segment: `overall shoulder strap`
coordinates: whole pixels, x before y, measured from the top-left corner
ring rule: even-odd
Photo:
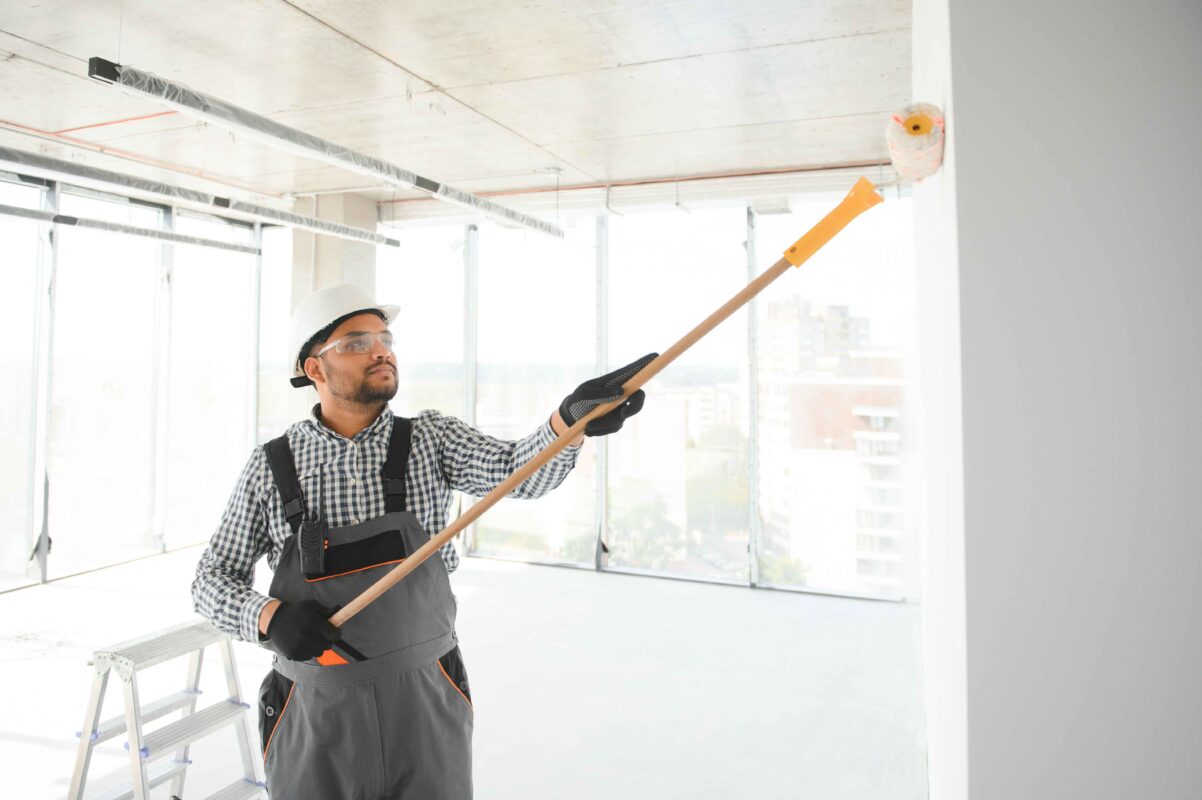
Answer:
[[[406,491],[405,486],[406,468],[411,446],[412,423],[410,419],[394,416],[387,457],[381,471],[385,495],[385,512],[405,511],[406,507]]]
[[[304,504],[292,453],[286,436],[281,436],[268,442],[264,446],[266,457],[281,498],[286,519],[294,534],[299,530],[304,510]]]

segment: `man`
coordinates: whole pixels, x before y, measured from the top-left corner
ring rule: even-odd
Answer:
[[[427,410],[411,420],[393,416],[387,405],[398,390],[393,338],[388,326],[399,307],[377,304],[364,289],[342,284],[312,294],[299,305],[292,318],[293,386],[314,385],[320,401],[309,418],[290,427],[284,436],[256,448],[239,479],[217,530],[199,563],[192,589],[195,609],[226,633],[270,647],[277,655],[259,693],[260,726],[270,793],[277,800],[357,798],[456,799],[471,797],[471,696],[454,629],[456,605],[447,577],[459,561],[450,543],[339,629],[327,619],[445,526],[453,489],[483,496],[600,403],[620,397],[622,384],[653,359],[655,353],[578,387],[537,431],[516,442],[490,438],[458,420]],[[516,497],[537,498],[559,485],[574,466],[582,435],[511,493]],[[644,398],[641,390],[617,408],[588,424],[585,434],[602,435],[619,430],[624,419],[640,411]],[[265,554],[274,573],[269,598],[251,589],[255,562]]]

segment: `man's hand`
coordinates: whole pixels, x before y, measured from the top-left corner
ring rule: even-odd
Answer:
[[[314,599],[297,603],[281,602],[272,615],[266,630],[268,644],[290,660],[302,661],[317,657],[341,637],[340,629],[327,620],[334,613],[322,607]]]
[[[571,426],[598,406],[622,397],[622,385],[657,357],[659,353],[651,353],[627,365],[600,377],[584,382],[560,404],[559,413],[567,425]],[[625,419],[638,413],[644,404],[645,394],[641,389],[632,394],[626,401],[602,416],[592,420],[585,426],[585,434],[589,436],[607,435],[620,429]]]

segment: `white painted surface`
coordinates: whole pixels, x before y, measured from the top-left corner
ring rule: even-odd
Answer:
[[[961,369],[963,386],[964,534],[962,554],[951,503],[943,530],[932,527],[928,605],[928,673],[956,680],[929,698],[932,798],[1197,798],[1202,792],[1202,636],[1202,595],[1196,573],[1202,554],[1196,487],[1202,438],[1202,334],[1197,191],[1202,179],[1196,132],[1201,129],[1202,7],[1193,2],[988,4],[950,0],[953,168],[916,196],[916,216],[937,215],[925,222],[935,248],[948,244],[947,225],[958,229]],[[931,72],[915,77],[937,103],[948,84],[934,52]],[[929,295],[938,302],[951,284],[946,262],[934,263]],[[918,6],[916,34],[945,11],[935,2]],[[964,663],[953,635],[962,615],[965,621]],[[967,718],[967,760],[958,737]],[[934,26],[922,47],[939,48]],[[964,600],[959,599],[960,563],[964,565]],[[955,442],[950,422],[943,442]]]
[[[944,167],[913,188],[918,332],[914,356],[917,375],[910,398],[909,416],[918,428],[906,441],[913,448],[914,484],[923,488],[909,517],[916,520],[922,576],[925,710],[927,719],[928,777],[931,800],[964,800],[968,795],[967,746],[968,729],[966,676],[963,445],[961,382],[959,267],[956,219],[956,126],[952,95],[947,0],[917,0],[914,6],[913,79],[914,99],[933,103],[943,110],[947,121]]]
[[[680,60],[655,61],[596,72],[580,73],[454,90],[458,99],[544,145],[684,131],[887,112],[905,90],[908,77],[909,30],[786,45],[762,50],[726,52]]]
[[[918,609],[909,606],[468,559],[451,580],[460,600],[459,630],[476,706],[474,747],[476,795],[483,799],[644,797],[915,800],[926,797],[919,679]],[[91,650],[190,618],[188,589],[200,548],[189,549],[0,596],[0,678],[6,708],[0,719],[0,765],[5,769],[5,795],[30,800],[57,800],[65,794],[91,677],[85,662]],[[239,767],[233,735],[225,731],[204,739],[194,748],[185,797],[201,797],[228,782]],[[269,663],[267,651],[239,642],[237,648],[244,694],[253,698]],[[105,743],[94,761],[97,789],[119,780],[129,766],[120,744]],[[183,661],[155,667],[141,687],[146,698],[167,691],[183,677]],[[222,694],[222,682],[214,660],[207,662],[202,705]],[[260,586],[271,577],[261,568]]]
[[[164,107],[86,78],[86,59],[97,56],[129,64],[470,192],[511,191],[634,180],[858,164],[887,160],[882,132],[887,114],[906,99],[909,80],[909,0],[681,0],[520,3],[371,2],[367,0],[251,3],[221,0],[200,5],[179,0],[13,0],[0,13],[0,142],[140,175],[137,159],[170,165],[183,186],[225,185],[222,195],[258,192],[285,206],[288,193],[371,188],[371,180],[281,153],[178,114],[161,116]],[[407,195],[378,185],[371,196],[380,201]]]
[[[681,59],[906,29],[909,25],[909,3],[905,0],[721,0],[717,2],[622,0],[561,0],[518,5],[477,0],[449,4],[438,0],[385,4],[371,0],[298,0],[295,4],[393,59],[413,65],[414,70],[445,89],[616,69],[633,64]]]

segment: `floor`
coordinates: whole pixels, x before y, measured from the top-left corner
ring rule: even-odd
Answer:
[[[474,559],[467,559],[451,581],[460,600],[459,632],[475,699],[474,778],[478,798],[821,798],[825,800],[916,800],[927,797],[918,606],[845,599]],[[187,591],[200,548],[192,548],[0,595],[0,764],[11,798],[64,798],[93,673],[87,663],[92,650],[193,618]],[[224,729],[195,744],[183,798],[202,798],[237,777],[238,759],[233,732]],[[127,776],[128,759],[119,742],[101,745],[92,761],[87,798]],[[243,694],[252,700],[271,658],[255,645],[236,644]],[[186,663],[182,660],[150,669],[139,681],[144,702],[180,687]],[[201,704],[225,692],[219,662],[212,648],[206,658]],[[112,680],[104,717],[121,713],[120,682]]]

